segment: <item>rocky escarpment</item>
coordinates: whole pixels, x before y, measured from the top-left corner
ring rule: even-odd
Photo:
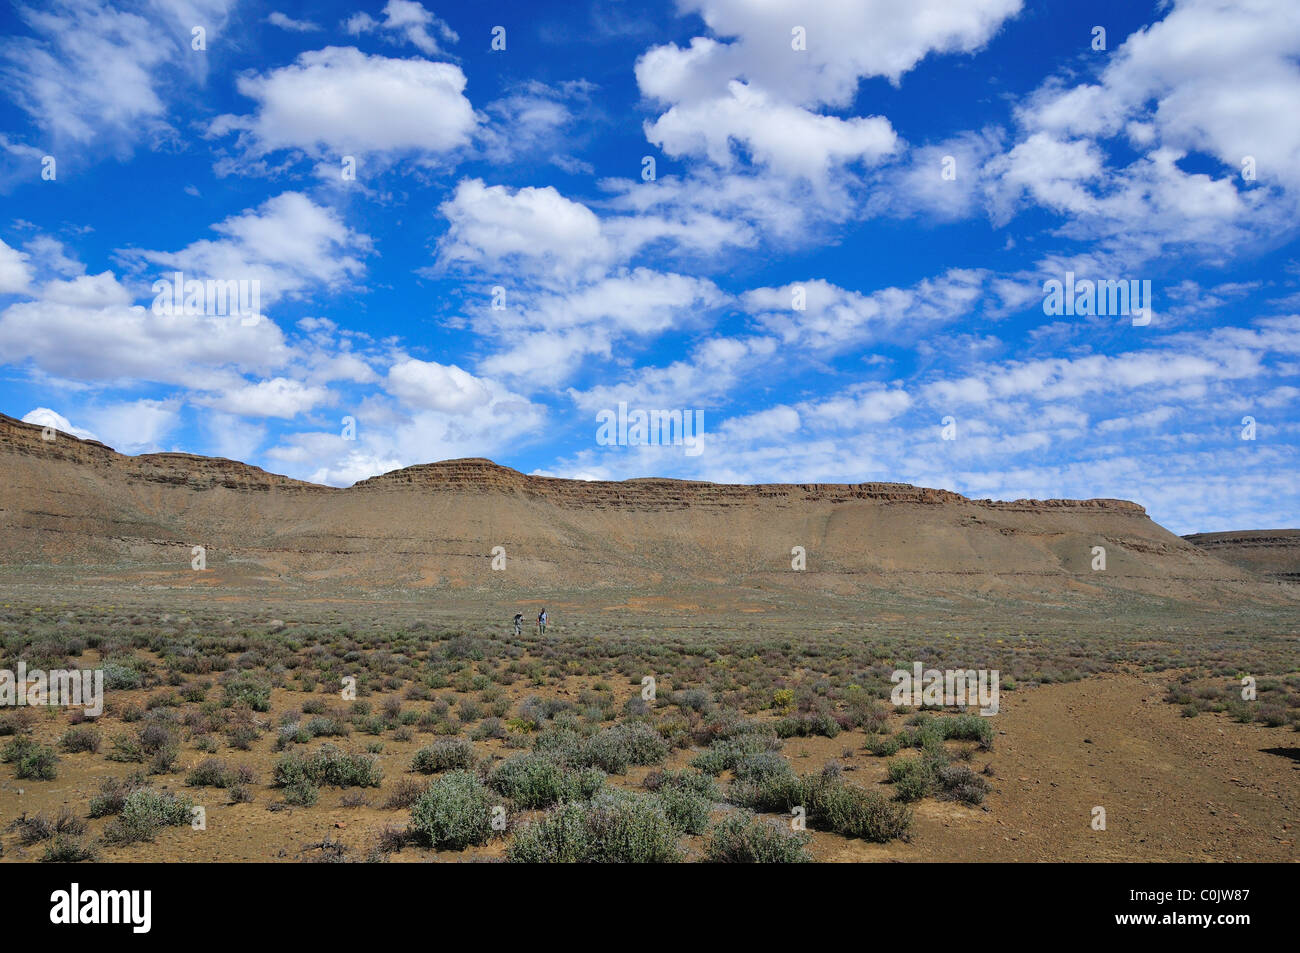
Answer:
[[[1101,509],[1143,516],[1144,508],[1132,502],[1107,499],[1079,500],[1021,500],[1013,501],[971,500],[954,492],[899,483],[819,484],[771,484],[737,485],[659,478],[642,478],[623,481],[584,481],[527,475],[482,458],[469,458],[412,466],[358,482],[353,489],[411,488],[432,491],[454,489],[475,492],[506,492],[544,499],[566,507],[587,508],[622,507],[632,508],[735,507],[761,501],[795,505],[807,503],[843,503],[853,501],[934,505],[967,503],[1000,510],[1071,509]]]
[[[1241,531],[1194,534],[1183,537],[1190,543],[1222,560],[1279,582],[1300,583],[1300,529]]]
[[[798,592],[808,599],[887,592],[926,601],[1008,594],[1024,599],[1095,600],[1104,605],[1135,593],[1215,604],[1229,588],[1253,585],[1250,572],[1222,561],[1153,523],[1140,505],[1120,500],[971,500],[953,492],[898,483],[729,485],[655,478],[591,482],[526,475],[483,459],[461,459],[404,468],[342,488],[319,487],[233,461],[173,453],[124,456],[99,443],[54,433],[8,418],[0,418],[0,572],[54,572],[190,587],[238,578],[248,585],[357,586],[374,589],[511,588],[533,591],[561,588],[628,587],[648,594],[704,585],[726,591]],[[195,547],[202,547],[207,569],[190,571]],[[1106,552],[1103,570],[1095,563],[1098,546]]]
[[[240,462],[181,453],[160,453],[126,456],[96,441],[82,440],[63,433],[43,433],[42,428],[0,414],[0,453],[15,453],[65,461],[90,470],[113,472],[128,480],[205,489],[218,487],[246,490],[282,489],[324,493],[394,489],[518,494],[576,508],[628,507],[633,508],[734,507],[761,501],[791,504],[861,501],[934,505],[966,503],[997,510],[1022,511],[1065,509],[1101,509],[1118,513],[1145,514],[1144,508],[1132,502],[1112,499],[1066,500],[971,500],[954,492],[899,483],[737,485],[659,478],[642,478],[623,481],[588,481],[527,475],[484,458],[467,458],[410,466],[361,481],[346,490],[317,485],[274,474]]]
[[[25,456],[46,462],[59,461],[67,463],[88,474],[100,473],[127,480],[204,489],[218,487],[255,490],[272,488],[328,489],[267,472],[256,467],[228,459],[206,457],[183,453],[161,453],[127,456],[97,441],[80,439],[66,433],[30,424],[0,413],[0,458]]]

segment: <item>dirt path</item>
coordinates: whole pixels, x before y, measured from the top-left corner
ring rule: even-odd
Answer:
[[[1290,729],[1238,724],[1219,714],[1182,718],[1179,709],[1162,701],[1168,676],[1112,675],[1003,695],[1003,712],[996,717],[999,731],[991,758],[976,757],[977,765],[991,759],[997,774],[985,811],[926,801],[918,808],[916,831],[911,843],[877,846],[832,839],[818,845],[820,858],[831,860],[1050,861],[1297,861],[1296,824],[1300,817],[1300,735]],[[1090,822],[1095,805],[1106,809],[1106,831],[1093,831]],[[1291,756],[1267,752],[1269,748],[1290,750]]]

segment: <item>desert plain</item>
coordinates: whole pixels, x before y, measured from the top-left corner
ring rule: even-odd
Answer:
[[[0,711],[0,863],[57,860],[220,862],[317,861],[1294,861],[1300,809],[1300,533],[1260,528],[1182,539],[1153,522],[1140,505],[1120,500],[979,501],[941,490],[882,483],[737,486],[651,479],[599,484],[528,476],[480,459],[401,469],[342,490],[293,481],[232,461],[169,453],[136,456],[0,417],[0,670],[103,670],[103,712],[92,718],[76,707],[5,705]],[[997,671],[1001,690],[997,715],[953,705],[893,705],[891,676],[918,663],[928,669]]]

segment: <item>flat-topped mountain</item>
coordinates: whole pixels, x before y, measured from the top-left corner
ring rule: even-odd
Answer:
[[[1300,530],[1294,529],[1240,531],[1192,534],[1183,538],[1224,561],[1276,581],[1292,583],[1300,582]]]
[[[1250,568],[1232,565],[1155,524],[1137,504],[1120,500],[975,501],[949,491],[895,483],[730,485],[667,479],[590,482],[527,475],[480,458],[411,466],[337,489],[282,477],[236,461],[173,453],[125,456],[99,443],[59,433],[46,440],[40,428],[0,414],[0,571],[25,577],[45,571],[146,584],[200,587],[237,579],[241,584],[293,587],[583,589],[612,586],[664,593],[680,587],[796,591],[844,596],[887,591],[908,598],[943,599],[1005,594],[1019,598],[1106,602],[1127,593],[1208,603],[1234,592],[1256,598],[1260,582]],[[205,572],[190,569],[195,546],[204,546]],[[491,568],[495,547],[505,550],[505,570]],[[1096,546],[1105,550],[1105,568],[1096,570]],[[806,569],[792,568],[801,547]]]
[[[842,502],[857,500],[927,504],[969,503],[1002,509],[1102,508],[1144,514],[1145,510],[1132,502],[1111,499],[1063,500],[974,501],[954,492],[897,483],[825,484],[724,484],[663,478],[640,478],[621,481],[587,481],[526,475],[483,458],[468,458],[407,467],[361,481],[350,489],[422,488],[432,490],[454,488],[480,492],[502,491],[545,498],[561,506],[650,508],[708,506],[737,506],[759,501],[811,502]]]

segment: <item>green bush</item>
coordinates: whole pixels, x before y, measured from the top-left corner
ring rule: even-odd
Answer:
[[[485,843],[492,834],[491,813],[495,803],[492,794],[473,773],[466,771],[453,771],[434,779],[411,807],[410,829],[414,838],[427,846],[437,849],[462,850],[468,846]]]
[[[609,789],[587,802],[573,802],[553,807],[541,820],[525,826],[516,834],[507,851],[507,860],[519,863],[666,863],[680,861],[682,854],[676,843],[677,833],[662,804],[652,798]]]
[[[681,833],[699,835],[707,831],[713,800],[685,787],[666,786],[655,792],[672,826]]]
[[[426,774],[431,774],[454,769],[466,769],[473,766],[475,759],[473,746],[468,740],[461,738],[442,738],[416,752],[411,765],[413,770]]]
[[[160,829],[167,826],[181,826],[191,823],[193,803],[189,798],[143,786],[126,795],[117,818],[104,829],[103,837],[106,842],[114,844],[128,844],[152,840]]]
[[[728,799],[733,803],[756,811],[786,813],[804,802],[803,783],[796,775],[784,757],[774,752],[759,752],[742,757],[735,765],[735,779],[728,789]]]
[[[597,768],[574,768],[552,753],[535,751],[513,757],[502,762],[494,768],[489,777],[491,787],[525,809],[543,808],[561,801],[590,798],[604,787],[605,774]]]
[[[752,772],[750,778],[737,778],[728,789],[728,799],[739,806],[766,813],[789,813],[798,807],[803,807],[808,823],[815,828],[878,842],[885,842],[903,836],[909,831],[912,820],[911,812],[904,805],[888,800],[878,793],[846,784],[836,772],[828,771],[800,778],[790,770],[784,771],[760,761],[765,770]]]
[[[41,858],[41,862],[50,863],[72,863],[84,861],[93,861],[97,858],[94,844],[85,844],[79,838],[60,835],[56,835],[47,845]]]
[[[84,752],[98,753],[100,746],[101,740],[99,731],[92,725],[80,725],[69,729],[61,738],[60,745],[64,751],[71,753]]]
[[[314,785],[328,785],[340,787],[379,787],[382,777],[382,769],[377,756],[346,752],[327,744],[309,755],[294,751],[281,756],[276,762],[273,769],[273,785],[277,787],[287,787],[305,780]]]
[[[22,780],[52,780],[56,779],[58,756],[51,746],[33,743],[24,747],[15,760],[15,778]]]
[[[838,778],[824,773],[804,779],[804,801],[808,822],[818,829],[826,829],[842,835],[882,843],[904,836],[909,832],[913,818],[911,810],[903,804],[889,800],[878,793],[846,784]]]
[[[127,796],[133,791],[143,786],[143,777],[137,773],[122,779],[107,776],[101,780],[99,793],[91,798],[88,814],[93,818],[107,817],[120,812]]]
[[[7,763],[16,763],[31,750],[38,747],[38,743],[28,735],[21,734],[14,737],[0,752],[0,761]]]
[[[251,676],[241,675],[224,684],[224,704],[229,707],[242,703],[259,712],[265,712],[270,710],[271,686]]]
[[[940,723],[943,725],[945,738],[952,740],[969,740],[978,742],[982,748],[991,748],[994,735],[994,730],[990,718],[972,714],[962,714],[957,716],[940,719]]]
[[[817,713],[808,713],[780,719],[775,726],[776,735],[781,738],[804,737],[816,735],[834,738],[840,733],[840,725],[829,715]]]
[[[779,742],[774,736],[755,733],[719,739],[712,742],[709,748],[692,759],[691,766],[704,773],[715,777],[725,770],[734,769],[737,763],[748,755],[779,749]]]
[[[813,860],[805,848],[811,837],[807,833],[790,830],[785,824],[739,813],[729,816],[711,829],[705,845],[705,856],[709,861],[728,863],[807,863]]]
[[[901,749],[902,743],[899,737],[895,736],[873,738],[867,745],[867,749],[874,755],[882,757],[892,757]]]
[[[102,665],[105,690],[132,690],[142,687],[143,680],[140,672],[134,668],[115,662],[107,661]]]
[[[315,805],[319,798],[319,787],[305,777],[284,786],[282,790],[282,798],[285,803],[295,806],[309,807]]]
[[[688,790],[715,803],[723,799],[715,778],[696,770],[676,771],[668,770],[649,773],[642,783],[648,790],[657,791],[669,788]]]
[[[930,792],[932,784],[932,777],[928,772],[921,768],[918,760],[913,759],[902,763],[909,767],[916,766],[916,769],[900,772],[896,778],[895,773],[891,770],[889,779],[895,783],[895,796],[900,802],[911,803],[921,800]]]

